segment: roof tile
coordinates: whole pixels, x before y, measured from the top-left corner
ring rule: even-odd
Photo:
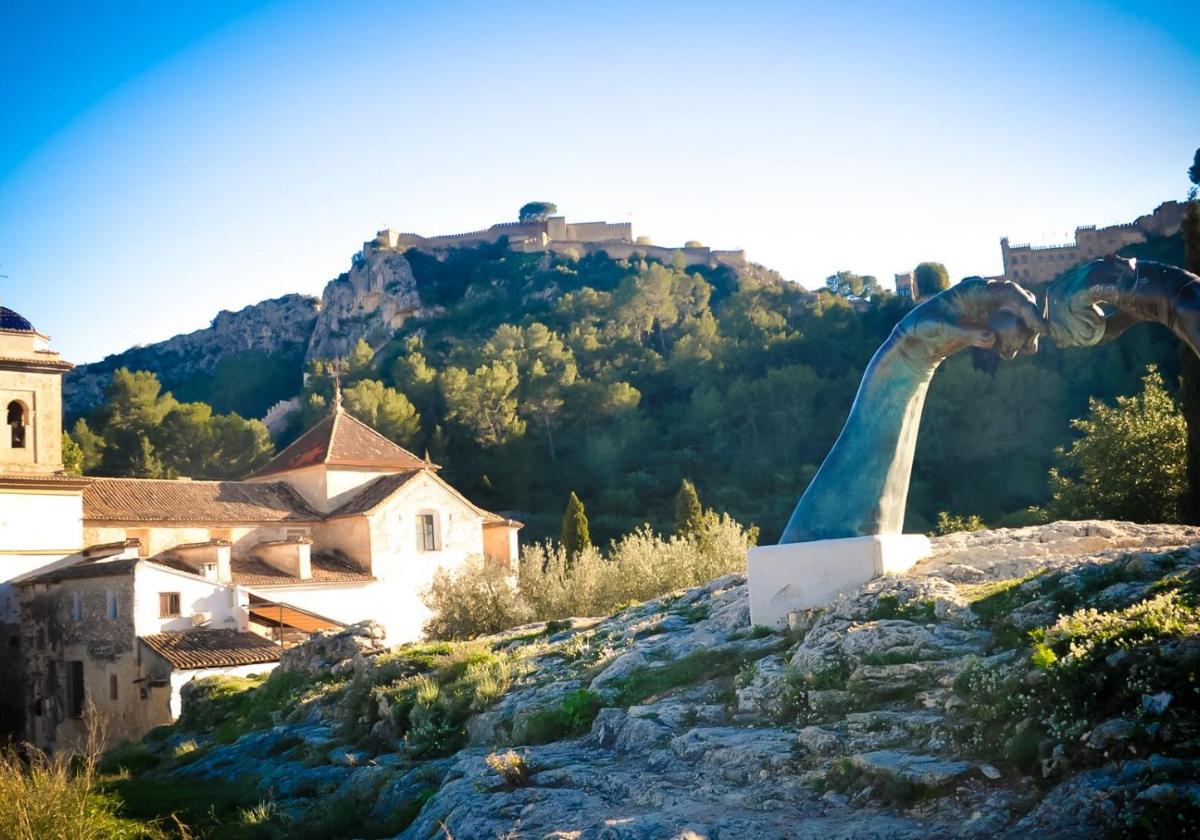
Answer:
[[[166,632],[140,637],[141,641],[177,668],[186,669],[243,665],[275,662],[279,660],[281,649],[277,644],[254,633],[225,629]]]
[[[383,469],[436,468],[339,408],[304,433],[254,475],[259,477],[321,464],[372,467]]]
[[[348,562],[326,554],[313,554],[310,558],[312,577],[305,579],[299,578],[282,571],[258,558],[234,558],[231,562],[231,574],[235,584],[247,586],[277,586],[304,585],[318,583],[339,583],[368,582],[376,580],[374,576]]]
[[[280,482],[262,483],[231,481],[189,481],[118,478],[96,478],[83,492],[84,520],[156,522],[211,522],[220,523],[298,521],[316,521],[322,518],[292,488]]]

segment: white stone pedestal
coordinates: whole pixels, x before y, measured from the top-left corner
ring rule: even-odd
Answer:
[[[929,539],[923,535],[898,534],[814,541],[752,548],[748,555],[748,583],[752,624],[784,628],[790,612],[823,606],[834,601],[839,594],[851,592],[875,576],[904,573],[918,561],[932,553]]]

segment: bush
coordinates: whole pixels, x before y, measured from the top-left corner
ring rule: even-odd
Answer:
[[[1067,450],[1057,450],[1063,466],[1051,470],[1050,479],[1054,496],[1049,508],[1054,518],[1102,518],[1140,522],[1179,522],[1180,501],[1186,488],[1187,425],[1181,412],[1164,387],[1163,377],[1150,365],[1144,378],[1142,394],[1118,398],[1115,408],[1091,399],[1088,417],[1072,421],[1072,427],[1084,434]]]
[[[938,514],[936,529],[936,535],[945,535],[958,532],[972,532],[986,529],[988,527],[978,515],[953,515],[943,511]]]
[[[621,604],[639,603],[679,589],[700,585],[730,572],[744,570],[747,550],[756,542],[757,528],[744,528],[731,518],[706,512],[703,528],[695,533],[664,538],[645,526],[611,543],[607,556],[591,545],[571,556],[560,546],[548,543],[526,547],[515,586],[511,575],[502,568],[475,558],[456,571],[439,571],[423,598],[434,614],[424,628],[432,639],[468,639],[513,627],[532,620],[551,621],[572,617],[613,614]]]
[[[433,639],[467,639],[496,632],[528,622],[533,615],[520,597],[513,577],[508,570],[475,555],[457,570],[438,569],[423,598],[433,614],[423,629]]]

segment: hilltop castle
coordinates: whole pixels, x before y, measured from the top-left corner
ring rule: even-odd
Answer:
[[[1187,206],[1177,200],[1161,203],[1151,214],[1141,216],[1131,223],[1098,228],[1091,226],[1076,227],[1074,242],[1059,245],[1035,246],[1029,244],[1011,245],[1007,237],[1000,239],[1004,269],[1003,277],[1028,286],[1048,283],[1064,272],[1084,262],[1108,256],[1131,244],[1145,242],[1150,236],[1169,236],[1179,232]]]
[[[405,250],[412,248],[428,252],[490,244],[506,239],[510,250],[524,253],[551,252],[577,257],[603,252],[613,259],[629,259],[639,257],[651,257],[670,263],[681,257],[686,266],[701,265],[715,268],[719,265],[742,267],[746,265],[745,251],[741,250],[715,250],[697,243],[689,243],[682,247],[667,247],[652,245],[647,237],[634,238],[631,223],[584,222],[573,223],[560,216],[553,216],[542,220],[494,224],[486,229],[472,232],[429,237],[387,229],[379,231],[375,239],[364,243],[364,254],[384,249]]]

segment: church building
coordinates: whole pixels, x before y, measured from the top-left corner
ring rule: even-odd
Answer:
[[[173,480],[68,476],[62,465],[62,373],[70,368],[25,318],[0,307],[0,404],[8,421],[0,443],[0,631],[7,650],[0,679],[0,711],[7,729],[47,748],[67,746],[83,735],[88,709],[106,720],[109,739],[133,738],[178,716],[180,687],[190,679],[217,673],[242,674],[273,668],[282,648],[312,633],[370,619],[385,626],[389,643],[416,640],[429,613],[420,596],[439,568],[454,568],[476,555],[515,571],[520,523],[479,508],[442,479],[437,465],[412,454],[346,412],[340,404],[255,474],[239,481]]]

